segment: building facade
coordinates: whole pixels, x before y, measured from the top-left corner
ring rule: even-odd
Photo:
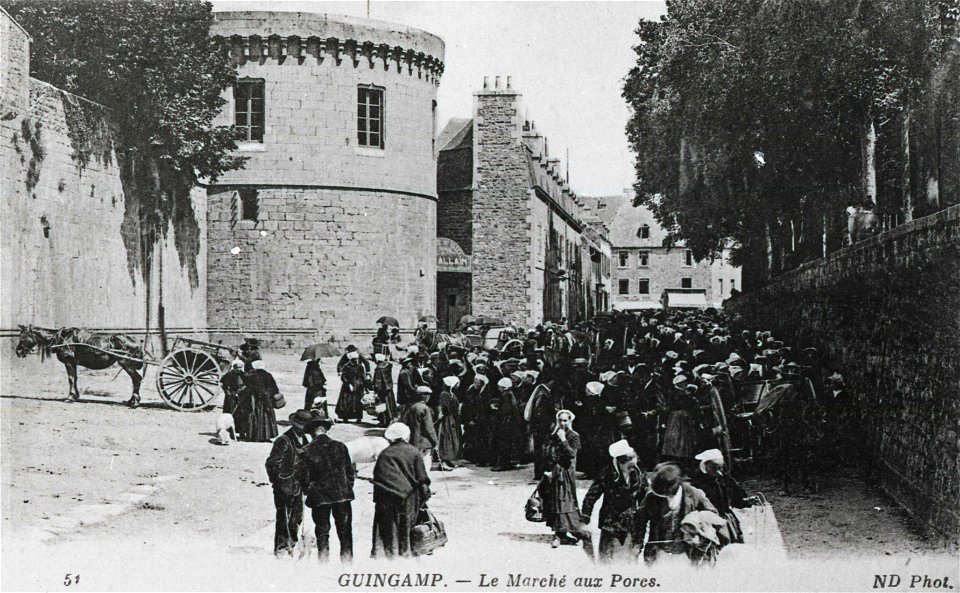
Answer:
[[[290,327],[316,328],[322,340],[345,341],[360,329],[370,329],[381,314],[396,317],[404,327],[412,327],[420,316],[436,310],[436,92],[443,69],[444,43],[433,34],[384,22],[312,13],[243,11],[217,13],[212,33],[221,39],[238,65],[239,82],[226,96],[228,103],[218,123],[235,125],[245,134],[238,153],[249,158],[244,169],[225,174],[209,190],[208,309],[210,326],[274,330],[278,338]]]
[[[438,203],[437,236],[457,244],[469,269],[437,268],[438,316],[440,327],[452,328],[463,314],[491,316],[529,327],[546,320],[575,322],[593,315],[609,290],[603,276],[604,258],[610,254],[605,225],[596,220],[591,231],[584,223],[582,203],[562,174],[559,159],[549,157],[546,140],[532,122],[523,120],[522,94],[512,88],[510,77],[485,78],[484,88],[474,94],[474,118],[450,120],[438,139],[439,152],[437,173]]]
[[[626,190],[623,195],[583,198],[595,215],[608,224],[612,255],[612,284],[611,307],[617,311],[658,308],[663,307],[665,293],[673,295],[674,305],[720,307],[731,291],[740,289],[740,269],[729,265],[727,253],[713,262],[695,260],[691,252],[679,242],[670,247],[663,246],[668,233],[659,225],[649,208],[633,206],[633,190]]]

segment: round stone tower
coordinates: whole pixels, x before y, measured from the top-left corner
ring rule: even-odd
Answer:
[[[436,261],[436,93],[443,67],[444,44],[440,38],[426,32],[380,21],[312,13],[246,11],[217,13],[212,33],[225,44],[238,66],[239,83],[225,94],[226,104],[219,123],[236,125],[244,135],[237,155],[249,157],[244,168],[224,175],[208,188],[208,326],[260,331],[264,338],[299,344],[314,338],[294,335],[290,329],[317,329],[321,340],[365,342],[370,338],[356,330],[372,330],[379,315],[395,316],[404,327],[412,327],[419,316],[435,311]]]

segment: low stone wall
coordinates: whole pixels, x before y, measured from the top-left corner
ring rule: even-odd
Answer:
[[[779,335],[818,347],[830,365],[842,372],[862,407],[870,455],[884,491],[933,533],[956,545],[960,535],[960,207],[954,207],[896,228],[777,277],[766,287],[725,302],[725,309],[749,328],[767,328]]]

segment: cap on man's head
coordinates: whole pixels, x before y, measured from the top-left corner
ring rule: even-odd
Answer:
[[[674,495],[681,482],[681,471],[679,467],[672,463],[661,463],[655,467],[654,471],[648,475],[652,492],[663,497]]]

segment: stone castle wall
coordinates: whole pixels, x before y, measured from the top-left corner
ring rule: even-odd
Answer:
[[[113,148],[113,139],[104,108],[29,77],[29,40],[26,33],[4,12],[0,13],[0,193],[0,328],[14,331],[20,323],[49,327],[74,326],[138,333],[142,337],[150,314],[150,329],[157,330],[158,287],[161,282],[159,259],[163,259],[163,286],[167,328],[202,338],[206,320],[205,279],[205,195],[194,192],[193,211],[182,218],[179,229],[171,225],[166,237],[160,237],[152,266],[143,265],[136,199],[125,194]],[[20,367],[13,360],[14,332],[8,331],[1,345],[3,385],[17,381]]]
[[[725,302],[725,309],[742,319],[747,327],[770,329],[781,336],[794,336],[819,349],[827,363],[842,373],[857,402],[867,440],[864,444],[884,490],[923,524],[955,544],[960,537],[960,343],[960,205],[906,224],[783,274],[764,287]]]
[[[208,217],[211,229],[208,308],[210,325],[245,329],[314,328],[321,340],[351,341],[357,329],[371,330],[379,315],[394,315],[404,327],[413,327],[420,315],[436,313],[436,160],[434,152],[436,90],[442,68],[443,44],[439,38],[424,32],[375,21],[317,14],[249,11],[217,13],[213,33],[223,38],[239,65],[239,77],[265,80],[265,130],[263,142],[242,142],[239,154],[250,157],[245,169],[224,175],[211,190]],[[358,88],[368,84],[384,90],[384,149],[357,145]],[[242,220],[235,201],[239,189],[257,189],[260,212],[256,221]],[[232,90],[219,123],[230,124],[234,119]],[[279,334],[264,339],[280,344],[297,341]],[[238,257],[229,252],[237,245],[242,251]]]
[[[273,328],[316,327],[322,340],[350,341],[351,329],[370,328],[380,315],[390,315],[411,326],[419,316],[434,313],[436,257],[433,247],[434,234],[424,234],[420,226],[435,229],[435,203],[421,198],[383,193],[339,190],[274,188],[260,189],[259,221],[230,220],[231,202],[237,200],[237,191],[227,188],[211,188],[209,194],[209,308],[213,326],[268,330]],[[275,346],[299,346],[317,340],[311,336],[291,337],[277,333]],[[236,246],[241,250],[235,255],[230,252]]]

